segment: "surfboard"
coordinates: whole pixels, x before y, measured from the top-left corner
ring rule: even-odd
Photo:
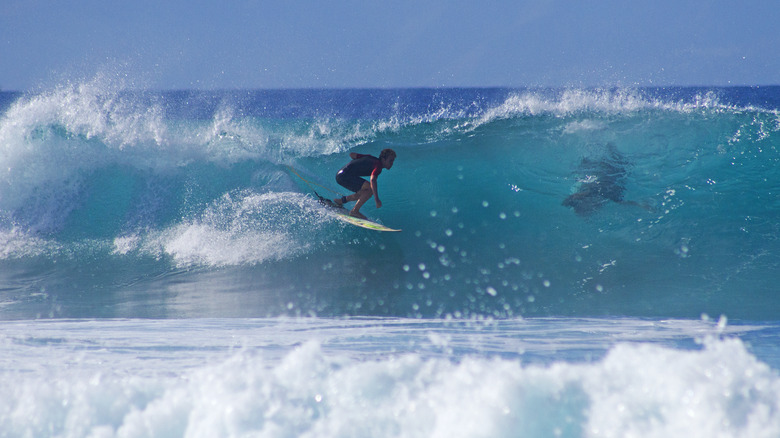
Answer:
[[[373,221],[350,216],[348,210],[335,204],[330,200],[320,196],[312,186],[312,184],[322,187],[332,192],[334,191],[317,183],[312,182],[304,178],[291,166],[287,166],[289,170],[309,186],[317,197],[320,204],[336,218],[352,225],[376,231],[391,232],[400,232],[400,229],[393,229]]]
[[[355,217],[349,215],[347,210],[343,208],[334,208],[326,207],[333,213],[335,217],[347,223],[360,227],[376,231],[393,232],[400,232],[400,229],[393,229],[367,219],[363,219]],[[339,209],[344,211],[338,211]]]

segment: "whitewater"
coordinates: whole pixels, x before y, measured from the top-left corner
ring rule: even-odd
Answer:
[[[775,437],[780,435],[780,300],[778,296],[780,181],[780,87],[547,89],[399,89],[158,91],[133,88],[100,74],[93,79],[26,93],[0,92],[0,380],[0,436],[123,437],[139,436],[606,437]],[[362,212],[402,233],[377,233],[336,220],[315,199],[346,194],[333,178],[354,152],[376,155],[386,147],[397,151],[396,165],[379,176],[382,209],[369,200]]]

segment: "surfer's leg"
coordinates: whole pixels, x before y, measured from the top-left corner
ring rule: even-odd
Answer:
[[[344,196],[340,198],[335,198],[333,201],[337,206],[342,207],[346,203],[358,200],[360,197],[359,191],[358,193],[353,193],[352,195]]]
[[[355,197],[357,202],[353,208],[350,212],[351,216],[357,217],[365,219],[365,216],[359,212],[360,208],[373,196],[373,192],[369,183],[365,182],[362,187],[360,191],[346,198],[350,200],[351,197]]]
[[[339,198],[334,199],[333,201],[336,205],[341,207],[345,203],[360,200],[360,193],[367,184],[370,191],[370,184],[364,179],[358,176],[355,176],[345,172],[339,172],[335,180],[342,186],[355,193]]]

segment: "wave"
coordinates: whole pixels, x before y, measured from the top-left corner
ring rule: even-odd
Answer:
[[[465,333],[421,334],[432,338],[422,344],[438,344],[443,352],[430,358],[419,352],[367,360],[354,359],[365,350],[335,354],[311,340],[294,349],[285,348],[290,336],[268,340],[273,348],[247,347],[222,359],[215,352],[233,351],[203,334],[230,330],[228,338],[244,332],[232,322],[200,322],[176,348],[160,348],[160,337],[166,340],[170,328],[156,321],[152,329],[137,321],[145,330],[135,330],[131,349],[123,335],[110,331],[113,343],[97,351],[69,345],[68,331],[58,331],[55,338],[20,337],[9,342],[10,347],[44,355],[38,351],[57,343],[58,356],[25,373],[2,372],[0,384],[9,394],[0,401],[0,425],[12,435],[82,435],[123,436],[131,435],[184,436],[195,430],[208,435],[243,436],[269,433],[300,436],[476,436],[513,437],[521,428],[526,436],[582,437],[584,431],[607,436],[743,436],[770,437],[780,432],[778,413],[780,383],[776,372],[757,359],[739,339],[707,339],[700,350],[686,351],[651,344],[618,344],[602,357],[579,363],[558,362],[548,367],[512,359],[474,355],[453,362],[445,351]],[[409,340],[406,333],[379,333],[394,339]],[[508,333],[498,342],[524,345]],[[353,331],[345,342],[369,337]],[[181,350],[200,358],[203,362],[182,358]],[[67,357],[69,365],[53,371],[51,363],[61,364]],[[150,351],[139,359],[124,352]],[[387,348],[401,344],[397,340],[374,348]],[[331,323],[325,331],[345,330]],[[356,415],[356,408],[372,406]],[[178,340],[184,331],[173,334]]]
[[[705,89],[506,90],[502,89],[225,91],[216,93],[131,91],[99,79],[20,97],[3,109],[0,127],[0,260],[68,261],[78,266],[97,260],[114,267],[119,260],[136,260],[139,279],[155,277],[143,260],[156,260],[172,272],[184,269],[238,269],[248,284],[260,277],[296,290],[311,289],[315,277],[326,296],[279,300],[279,306],[350,313],[382,308],[391,315],[529,314],[629,311],[632,315],[673,311],[674,304],[660,304],[664,297],[682,297],[684,313],[723,308],[736,299],[736,289],[762,300],[769,291],[777,264],[778,156],[780,117],[771,103],[778,93],[772,88],[755,97],[755,90]],[[310,188],[287,170],[287,164],[328,189],[323,194],[335,196],[341,189],[331,180],[352,150],[375,153],[388,146],[399,152],[398,165],[382,174],[383,209],[365,208],[368,215],[406,231],[396,238],[360,233],[324,214],[313,201]],[[357,290],[383,289],[383,297],[340,300],[343,276],[357,277]],[[758,303],[740,305],[747,315],[760,315]],[[628,288],[633,299],[623,303],[619,293]],[[300,266],[317,275],[300,276]],[[389,305],[393,292],[403,297]],[[702,300],[701,291],[715,291]]]
[[[114,254],[125,255],[138,252],[160,258],[163,254],[169,255],[178,266],[183,267],[194,265],[219,266],[261,263],[265,261],[289,258],[308,251],[314,244],[300,237],[306,233],[316,233],[318,228],[325,226],[328,216],[324,210],[311,203],[309,199],[297,193],[272,193],[260,194],[249,193],[226,194],[209,206],[198,216],[157,232],[121,236],[114,239]]]

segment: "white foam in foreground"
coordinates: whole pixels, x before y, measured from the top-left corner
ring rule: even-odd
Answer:
[[[290,327],[267,324],[261,332],[244,331],[224,321],[194,325],[172,336],[162,323],[148,323],[125,338],[121,330],[100,322],[56,323],[46,338],[39,329],[34,337],[24,337],[21,323],[1,338],[0,346],[7,353],[0,376],[0,436],[127,437],[448,437],[780,437],[780,379],[775,371],[755,358],[739,339],[707,340],[702,349],[682,350],[647,342],[615,344],[603,358],[590,362],[555,360],[547,364],[524,364],[521,359],[479,354],[451,354],[458,337],[466,336],[473,345],[485,329],[450,328],[445,334],[429,335],[428,352],[414,353],[414,337],[399,339],[405,330],[425,331],[424,324],[378,327],[369,323],[335,330],[336,321]],[[290,349],[290,342],[308,336],[315,339]],[[565,349],[563,342],[551,337],[547,345]],[[505,339],[510,332],[494,335],[493,341]],[[515,342],[541,334],[528,332]],[[205,335],[213,324],[215,335]],[[195,350],[187,342],[201,343]],[[381,352],[401,348],[401,353]],[[555,335],[566,335],[573,326]],[[430,352],[441,346],[440,355]]]

